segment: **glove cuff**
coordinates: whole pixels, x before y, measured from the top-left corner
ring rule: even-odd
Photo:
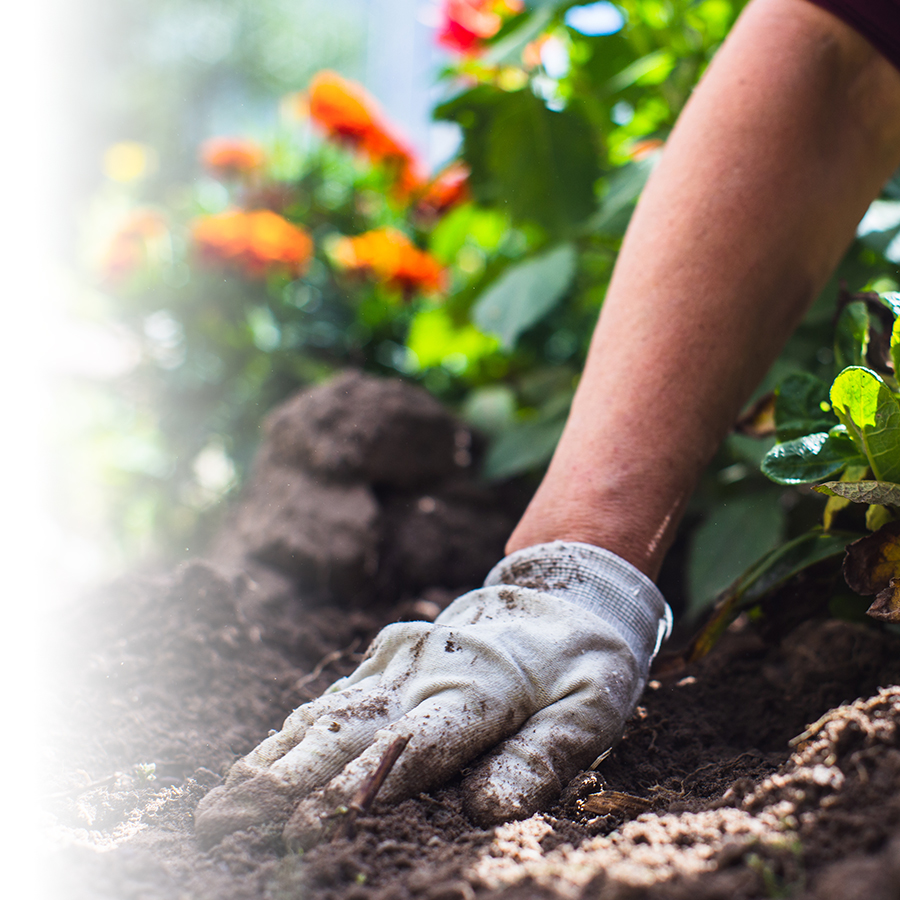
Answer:
[[[485,587],[507,584],[540,590],[587,610],[610,626],[625,640],[643,671],[647,671],[663,640],[669,635],[672,625],[672,613],[662,594],[649,578],[628,562],[610,551],[582,542],[555,541],[522,549],[506,557],[490,571],[484,582]]]

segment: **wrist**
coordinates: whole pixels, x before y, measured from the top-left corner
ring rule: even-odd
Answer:
[[[662,594],[649,578],[626,560],[611,551],[584,542],[559,540],[517,550],[502,560],[486,577],[485,587],[507,584],[540,590],[588,611],[615,630],[629,646],[642,670],[646,672],[661,643],[671,630],[671,611]]]

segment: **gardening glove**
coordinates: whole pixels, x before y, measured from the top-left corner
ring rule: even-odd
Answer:
[[[526,817],[554,800],[571,777],[601,755],[618,738],[645,685],[651,661],[671,626],[670,609],[650,579],[615,554],[587,544],[560,541],[519,550],[491,570],[483,587],[457,598],[434,622],[393,623],[378,634],[358,670],[334,684],[322,697],[295,710],[278,731],[233,766],[225,783],[202,799],[195,817],[197,836],[208,846],[231,832],[254,824],[286,822],[285,841],[294,849],[310,847],[332,833],[388,753],[409,740],[378,792],[378,805],[389,806],[437,785],[463,770],[462,790],[467,814],[482,825]]]

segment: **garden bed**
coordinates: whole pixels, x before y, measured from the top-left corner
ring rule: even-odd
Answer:
[[[298,855],[287,852],[277,829],[262,827],[234,834],[207,852],[194,841],[192,811],[238,756],[250,750],[295,707],[353,669],[375,631],[396,618],[432,618],[486,566],[522,501],[516,492],[489,492],[468,475],[471,441],[456,426],[443,429],[449,457],[432,456],[431,471],[402,484],[381,473],[315,470],[315,441],[301,462],[280,456],[272,436],[289,432],[282,412],[270,420],[270,440],[243,503],[207,560],[194,560],[159,578],[127,578],[99,592],[60,618],[49,637],[53,696],[45,763],[44,847],[53,900],[181,900],[273,900],[290,897],[353,898],[603,898],[895,897],[900,867],[900,688],[900,638],[878,628],[811,618],[785,635],[766,637],[741,619],[707,658],[655,676],[608,760],[572,781],[557,805],[525,821],[483,831],[465,819],[455,782],[360,819],[357,833]],[[309,513],[316,525],[305,544],[298,509],[273,512],[261,486],[285,475],[276,468],[292,467],[347,502],[333,505],[331,542],[342,549],[341,578],[323,579],[333,566],[314,537],[327,503]],[[341,393],[368,408],[370,383],[342,382]],[[298,421],[312,422],[316,405],[299,399]],[[418,410],[430,432],[440,432],[433,407]],[[365,507],[373,531],[347,529]]]

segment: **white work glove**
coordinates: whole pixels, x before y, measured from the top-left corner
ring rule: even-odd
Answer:
[[[651,660],[670,628],[671,613],[660,592],[647,577],[617,555],[587,544],[560,541],[519,550],[494,567],[481,588],[456,599],[434,622],[401,622],[382,629],[356,672],[334,684],[322,697],[293,711],[282,728],[232,767],[226,782],[202,799],[195,816],[197,836],[207,845],[247,825],[286,822],[284,838],[292,848],[310,847],[329,834],[399,735],[410,739],[377,795],[379,804],[392,804],[438,785],[470,765],[461,784],[467,813],[482,826],[528,816],[555,799],[572,776],[590,764],[618,738],[645,685]]]

